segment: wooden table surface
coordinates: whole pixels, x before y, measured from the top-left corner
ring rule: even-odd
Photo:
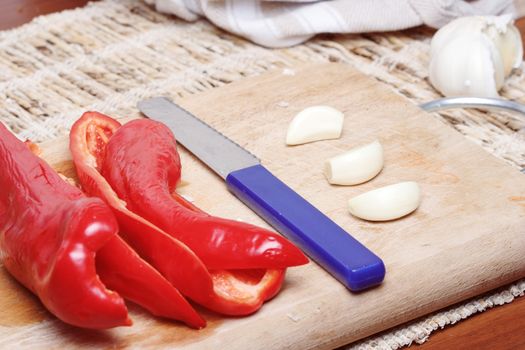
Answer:
[[[478,314],[458,324],[433,333],[428,341],[420,346],[412,346],[422,350],[453,349],[525,349],[525,296],[509,304]],[[66,9],[74,8],[86,4],[87,0],[0,0],[0,30],[9,29],[27,22],[36,16]],[[523,37],[525,38],[525,17],[517,22]]]

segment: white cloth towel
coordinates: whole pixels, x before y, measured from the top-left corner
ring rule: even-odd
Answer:
[[[145,0],[159,11],[172,14],[188,21],[194,21],[201,17],[205,17],[220,28],[244,37],[258,44],[269,47],[283,47],[298,44],[319,33],[353,33],[400,30],[424,24],[432,27],[439,28],[453,19],[462,16],[487,14],[496,15],[507,13],[517,16],[522,8],[524,0],[475,0],[468,1],[460,0],[325,0],[321,1],[309,0]]]

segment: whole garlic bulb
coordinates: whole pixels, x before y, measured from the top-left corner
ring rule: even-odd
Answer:
[[[523,49],[520,33],[514,25],[510,14],[501,16],[475,16],[458,18],[440,29],[433,37],[431,45],[430,80],[434,87],[446,96],[497,97],[505,78],[509,76],[513,69],[519,67],[522,61]]]

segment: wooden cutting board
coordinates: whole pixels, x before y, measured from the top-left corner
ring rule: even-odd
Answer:
[[[195,331],[176,323],[154,318],[134,305],[130,306],[134,326],[101,332],[77,329],[56,320],[41,307],[38,300],[16,283],[2,268],[0,272],[0,348],[19,346],[47,348],[80,347],[163,347],[189,349],[328,349],[348,343],[476,295],[525,276],[525,176],[487,153],[455,131],[419,109],[406,99],[391,92],[388,88],[345,65],[326,64],[302,67],[292,75],[279,71],[252,78],[179,101],[185,107],[258,156],[272,172],[384,259],[387,269],[386,279],[380,287],[358,294],[349,292],[314,263],[289,270],[282,292],[253,316],[242,318],[225,318],[203,311],[209,323],[206,329]],[[345,208],[348,199],[367,190],[405,180],[415,180],[421,185],[423,196],[422,204],[416,212],[400,220],[383,223],[371,223],[351,217]],[[197,205],[213,214],[243,220],[265,226],[264,222],[229,193],[221,179],[181,148],[184,179],[190,183],[179,190],[192,197]],[[366,184],[350,187],[328,185],[322,174],[323,161],[328,158],[375,139],[381,140],[385,151],[385,168],[376,178]],[[324,103],[345,112],[344,132],[340,139],[289,147],[284,143],[287,126],[296,113],[306,107]],[[65,138],[43,145],[45,157],[58,170],[68,175],[74,174]]]

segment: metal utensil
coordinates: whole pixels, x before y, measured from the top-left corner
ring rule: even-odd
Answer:
[[[419,105],[419,107],[429,112],[455,108],[472,108],[502,110],[513,111],[525,115],[525,105],[520,103],[508,100],[496,98],[465,97],[451,97],[449,98],[444,98],[435,100],[425,103]]]
[[[449,98],[444,98],[435,100],[425,103],[419,105],[419,107],[426,111],[431,112],[448,109],[459,108],[473,108],[495,110],[504,110],[518,113],[525,116],[525,105],[520,103],[508,100],[496,98],[468,97],[451,97]],[[525,167],[520,171],[525,174]]]

